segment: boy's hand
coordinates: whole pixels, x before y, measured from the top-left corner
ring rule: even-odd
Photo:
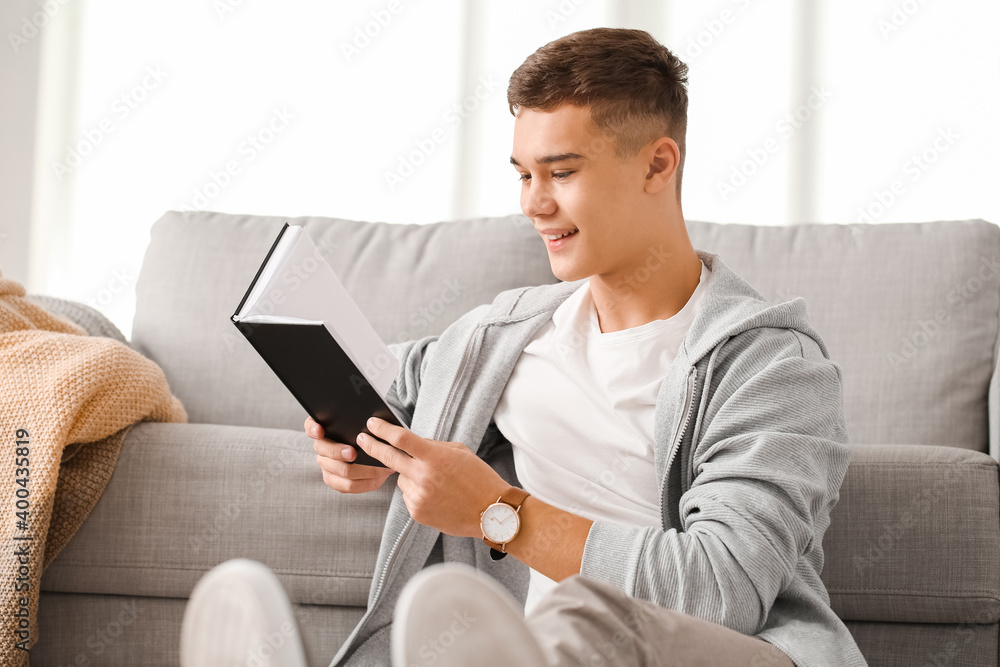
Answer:
[[[314,449],[317,453],[317,463],[322,471],[324,484],[342,493],[364,493],[380,488],[387,478],[396,471],[391,469],[351,463],[356,457],[356,452],[351,446],[323,438],[323,428],[309,416],[304,423],[305,434],[314,439]]]
[[[397,482],[411,517],[416,521],[450,535],[481,538],[480,513],[510,486],[487,464],[462,443],[436,441],[424,438],[405,428],[375,417],[368,420],[368,429],[384,442],[363,434],[359,438],[358,443],[364,451],[400,473]]]

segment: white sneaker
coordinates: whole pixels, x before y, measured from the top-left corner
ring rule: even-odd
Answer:
[[[496,666],[543,667],[547,664],[541,648],[524,620],[523,611],[509,593],[488,576],[467,565],[459,563],[440,563],[423,569],[406,584],[396,605],[391,634],[392,667],[413,667],[423,665],[442,667]]]
[[[220,564],[205,574],[195,587],[184,613],[181,632],[180,659],[182,667],[306,667],[306,659],[290,603],[284,590],[274,573],[261,563],[246,559],[233,559]]]

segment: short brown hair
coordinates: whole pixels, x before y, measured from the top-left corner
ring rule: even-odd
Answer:
[[[544,45],[528,57],[512,74],[506,96],[513,116],[519,108],[547,111],[566,103],[590,107],[591,119],[600,131],[616,139],[616,156],[621,158],[633,155],[649,142],[664,135],[672,138],[679,147],[679,162],[676,172],[677,193],[679,198],[685,151],[687,108],[687,66],[646,31],[635,29],[594,28],[569,34]]]

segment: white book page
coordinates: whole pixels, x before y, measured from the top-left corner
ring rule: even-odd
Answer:
[[[249,317],[265,316],[290,318],[312,322],[322,322],[380,396],[385,397],[398,372],[399,362],[379,336],[318,250],[306,231],[301,226],[292,226],[287,230],[275,253],[284,246],[284,237],[295,231],[292,244],[283,260],[270,276],[257,301],[252,304],[241,321],[250,321]]]
[[[260,274],[237,317],[238,321],[246,321],[246,315],[260,310],[255,308],[257,302],[263,298],[275,276],[282,266],[289,252],[294,248],[296,240],[303,228],[290,226],[282,235],[278,243]]]
[[[316,321],[293,317],[270,315],[252,315],[241,318],[239,322],[252,324],[257,323],[301,324],[302,325],[323,325],[323,321]]]

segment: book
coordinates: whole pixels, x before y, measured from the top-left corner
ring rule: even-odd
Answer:
[[[324,428],[324,438],[352,446],[358,452],[354,463],[385,467],[381,462],[365,453],[356,443],[357,434],[364,432],[375,437],[365,424],[371,415],[407,428],[404,418],[385,402],[385,398],[398,372],[399,362],[369,322],[304,229],[285,222],[231,318],[238,329],[310,416]]]

